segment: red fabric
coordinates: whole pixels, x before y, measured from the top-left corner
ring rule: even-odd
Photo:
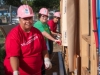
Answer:
[[[29,33],[25,33],[20,27],[19,25],[17,26],[11,30],[11,31],[8,35],[5,42],[6,53],[6,57],[4,61],[5,71],[6,69],[6,75],[12,75],[12,67],[11,69],[9,58],[13,56],[18,56],[19,58],[19,62],[20,66],[19,71],[20,71],[20,75],[41,75],[41,67],[43,62],[42,53],[43,50],[47,50],[47,49],[44,38],[43,37],[40,31],[39,32],[36,28],[32,27]]]
[[[51,31],[56,32],[57,27],[57,23],[53,23],[55,22],[53,20],[49,20],[48,23],[49,26]]]

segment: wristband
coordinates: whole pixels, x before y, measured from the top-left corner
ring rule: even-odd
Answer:
[[[19,75],[19,72],[17,71],[13,71],[13,75]]]

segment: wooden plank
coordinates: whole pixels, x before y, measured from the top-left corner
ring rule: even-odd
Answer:
[[[68,72],[69,66],[68,55],[68,48],[66,46],[65,51],[66,52],[64,62],[65,66],[64,66],[66,70],[65,70],[67,74]]]
[[[85,34],[87,34],[88,36],[89,32],[89,16],[88,3],[89,5],[88,0],[79,0],[79,18],[80,32],[80,43],[81,57],[81,66],[88,67],[88,62],[89,58],[87,58],[88,56],[88,52],[87,54],[88,48],[88,44],[85,40],[84,42],[84,39],[82,39],[82,35]],[[85,61],[85,62],[84,63],[84,61]]]
[[[75,13],[76,19],[75,17],[76,22],[75,29],[75,34],[74,32],[75,36],[74,39],[75,37],[75,51],[74,49],[75,54],[74,58],[74,62],[75,70],[74,68],[75,74],[76,75],[81,75],[81,63],[80,50],[80,43],[79,40],[80,42],[79,37],[80,30],[79,32],[80,28],[79,30],[80,25],[79,27],[79,20],[80,22],[79,17],[79,1],[81,0],[76,0],[75,3],[75,11],[76,15]]]
[[[91,44],[91,37],[87,35],[82,35],[82,38],[89,44]]]
[[[68,46],[68,40],[67,27],[67,8],[66,10],[67,6],[67,0],[63,0],[62,3],[62,18],[61,16],[62,20],[61,22],[62,24],[62,32],[61,30],[62,34],[62,45],[64,46]]]
[[[94,36],[93,27],[92,15],[92,11],[91,13],[91,45],[90,50],[91,48],[91,55],[90,53],[91,57],[91,75],[97,75],[97,61],[96,48],[95,40]],[[92,5],[92,1],[91,0],[91,5]],[[91,7],[91,12],[92,10],[92,6]]]
[[[80,59],[81,60],[79,55],[78,54],[76,60],[76,64],[77,70],[76,75],[81,75],[80,67],[81,65]]]
[[[68,41],[68,51],[69,65],[69,72],[73,72],[74,70],[74,57],[75,43],[75,37],[74,39],[75,35],[75,28],[76,24],[75,17],[76,19],[75,14],[75,0],[67,0],[66,9],[67,13],[67,17],[66,15],[67,19],[66,22],[67,20],[67,33],[68,37],[67,35]]]
[[[85,68],[87,67],[82,67],[82,75],[90,75],[89,71]]]
[[[60,0],[60,11],[61,15],[60,24],[60,31],[62,34],[61,30],[62,32],[62,4],[63,0]]]
[[[61,26],[62,25],[61,29],[62,27],[61,31],[62,29],[62,45],[64,46],[68,46],[68,50],[69,64],[69,69],[70,73],[72,71],[74,71],[74,31],[75,27],[74,29],[75,25],[75,9],[74,0],[63,0],[62,3],[62,15],[61,19],[62,17],[61,24],[62,22]]]

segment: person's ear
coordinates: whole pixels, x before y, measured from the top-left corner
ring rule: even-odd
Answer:
[[[21,18],[19,16],[19,24],[21,22]]]

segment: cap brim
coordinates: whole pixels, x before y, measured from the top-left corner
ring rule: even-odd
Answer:
[[[24,18],[29,17],[33,17],[35,15],[27,15],[25,16],[18,16],[16,17]]]

